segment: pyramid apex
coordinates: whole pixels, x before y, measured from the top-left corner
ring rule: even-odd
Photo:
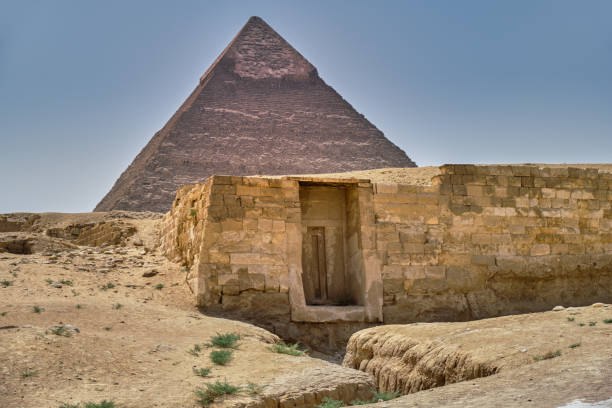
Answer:
[[[317,75],[316,68],[311,64],[268,24],[261,17],[252,16],[213,64],[201,78],[199,82],[204,82],[217,67],[242,78],[260,79],[273,78],[279,79],[281,78],[303,80]]]

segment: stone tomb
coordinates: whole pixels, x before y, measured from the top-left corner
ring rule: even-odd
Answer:
[[[558,305],[573,306],[612,301],[612,174],[602,170],[567,167],[444,165],[428,185],[414,185],[371,183],[367,180],[302,177],[277,178],[213,176],[205,182],[179,189],[171,211],[162,219],[161,246],[170,259],[182,262],[198,305],[211,312],[230,313],[273,329],[281,335],[298,327],[318,328],[340,323],[348,332],[364,325],[426,321],[453,321],[546,310]]]

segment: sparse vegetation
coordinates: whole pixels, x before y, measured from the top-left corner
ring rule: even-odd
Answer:
[[[584,323],[580,323],[579,322],[578,326],[582,327],[586,325]]]
[[[221,334],[217,334],[217,335],[211,338],[211,342],[206,345],[210,347],[214,346],[222,348],[236,348],[237,346],[236,342],[240,339],[240,335],[232,332],[232,333]]]
[[[321,404],[317,405],[317,408],[336,408],[345,407],[345,405],[343,401],[337,400],[332,399],[328,397],[324,397]]]
[[[187,352],[192,355],[195,356],[199,356],[201,349],[200,345],[196,344],[195,344],[192,349],[188,350]]]
[[[570,345],[569,344],[569,348],[573,348],[571,349],[579,347],[582,344],[580,343],[575,343]]]
[[[2,313],[1,311],[0,316],[4,316],[3,317],[7,315],[7,312],[5,311],[3,312]]]
[[[608,324],[612,324],[612,319],[604,319],[603,322],[604,323]]]
[[[41,313],[44,309],[38,306],[39,305],[34,305],[33,308],[33,312],[36,313]]]
[[[212,384],[206,384],[206,390],[197,389],[195,393],[198,400],[197,401],[202,407],[206,407],[213,402],[218,398],[225,395],[229,395],[234,394],[240,391],[240,387],[229,384],[226,380],[223,382],[217,381]]]
[[[105,332],[106,331],[109,331],[113,328],[109,327],[104,327]]]
[[[270,348],[271,351],[282,354],[286,354],[294,356],[302,356],[306,353],[303,351],[298,349],[298,343],[293,344],[289,345],[283,342],[273,344]]]
[[[362,405],[371,404],[383,401],[388,401],[396,398],[400,396],[399,392],[396,391],[392,392],[379,392],[375,390],[372,390],[373,396],[371,399],[364,401],[359,399],[351,401],[351,405]]]
[[[55,327],[57,328],[50,329],[51,333],[56,335],[59,336],[67,337],[71,337],[71,332],[68,330],[66,330],[65,326],[61,325],[59,326]]]
[[[74,404],[64,403],[58,408],[79,408],[79,404]]]
[[[219,365],[226,365],[232,358],[233,351],[231,350],[215,350],[210,353],[210,358],[213,363]]]
[[[540,356],[535,356],[534,359],[536,361],[540,361],[555,358],[561,356],[561,354],[560,350],[558,350],[554,352],[550,351]]]
[[[0,282],[0,283],[3,287],[7,287],[12,285],[13,283],[12,281],[4,280]]]
[[[104,285],[101,286],[101,290],[107,291],[106,290],[115,288],[115,285],[111,282],[109,282]]]
[[[190,212],[190,214],[188,214],[192,217],[195,217],[197,215],[197,211],[195,209],[191,209]]]
[[[53,280],[51,279],[47,279],[44,281],[48,284],[52,284],[53,282]]]
[[[597,323],[598,322],[590,321],[589,324],[589,326],[595,326]]]
[[[97,403],[89,402],[84,405],[84,408],[116,408],[116,404],[112,401],[108,401],[104,400],[99,403]]]
[[[30,378],[38,375],[38,371],[34,370],[29,370],[31,369],[27,368],[22,372],[21,377],[24,378]]]
[[[572,322],[576,319],[573,317],[567,317],[567,321]]]
[[[62,284],[68,286],[72,286],[73,284],[74,283],[70,280],[65,280],[63,279],[59,282]]]
[[[76,308],[78,309],[82,309],[84,307],[80,304],[76,304]]]
[[[123,305],[119,303],[113,304],[113,309],[117,310],[121,308],[122,308]]]
[[[164,285],[160,283],[156,285],[155,288],[155,289],[159,290],[163,289]]]
[[[264,388],[265,388],[265,385],[260,385],[250,382],[249,381],[247,387],[246,391],[251,395],[258,395],[262,393]]]
[[[194,366],[193,371],[195,375],[202,377],[206,377],[210,374],[211,370],[211,368],[195,368]]]

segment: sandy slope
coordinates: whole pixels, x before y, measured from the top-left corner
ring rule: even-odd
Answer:
[[[196,407],[194,389],[218,380],[244,387],[250,382],[265,387],[261,395],[251,396],[246,392],[222,402],[222,406],[261,406],[266,403],[274,405],[282,401],[295,401],[296,406],[303,406],[309,398],[313,404],[324,396],[353,398],[357,395],[369,396],[373,383],[369,375],[317,359],[273,353],[269,346],[280,339],[267,331],[245,323],[205,316],[193,307],[193,296],[184,283],[185,274],[180,266],[169,262],[157,252],[143,249],[154,245],[156,224],[154,219],[130,219],[139,230],[125,246],[104,249],[80,247],[70,250],[22,255],[0,252],[0,282],[9,281],[9,286],[0,286],[0,407],[58,408],[62,403],[112,400],[124,407]],[[214,366],[209,359],[210,349],[205,348],[196,356],[187,353],[195,344],[206,344],[215,333],[237,332],[242,338],[231,362],[225,366]],[[76,220],[81,222],[88,217],[55,214],[43,216],[44,225],[69,225]],[[52,326],[73,325],[80,331],[69,331],[70,337],[52,333]],[[198,377],[193,372],[194,367],[213,367],[209,378]],[[154,277],[143,277],[143,272],[158,271]],[[94,213],[86,221],[102,216]],[[102,290],[109,282],[115,287]],[[143,246],[132,245],[142,239]]]

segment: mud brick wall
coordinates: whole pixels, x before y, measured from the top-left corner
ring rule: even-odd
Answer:
[[[535,166],[496,166],[446,165],[441,168],[442,174],[434,179],[433,186],[376,185],[374,197],[377,233],[377,247],[381,256],[384,291],[384,323],[418,321],[471,319],[506,314],[545,310],[558,304],[579,305],[612,300],[612,175],[593,169],[563,168],[539,168]]]
[[[125,240],[136,232],[135,227],[119,221],[117,222],[104,222],[96,223],[76,224],[70,225],[64,228],[51,228],[47,229],[46,234],[52,237],[66,239],[72,241],[77,245],[94,246],[121,245],[125,245]]]

